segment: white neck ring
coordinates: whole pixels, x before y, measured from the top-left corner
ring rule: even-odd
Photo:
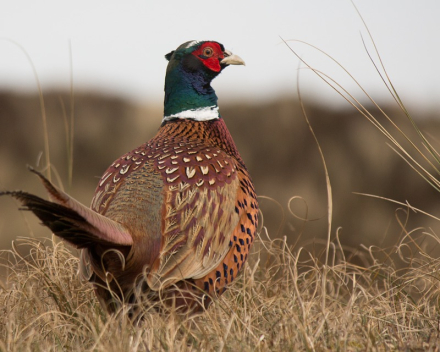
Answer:
[[[196,121],[206,121],[220,118],[218,110],[220,110],[216,104],[212,106],[194,109],[185,110],[178,113],[163,117],[163,122],[166,121],[178,118],[181,119],[192,119]]]

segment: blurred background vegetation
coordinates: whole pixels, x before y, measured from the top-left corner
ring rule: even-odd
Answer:
[[[386,144],[387,140],[364,118],[353,108],[347,106],[336,109],[321,106],[317,101],[305,101],[305,109],[324,153],[333,190],[333,239],[338,231],[341,243],[348,249],[376,245],[382,248],[396,244],[402,234],[397,218],[404,222],[406,214],[395,204],[354,194],[358,192],[373,194],[408,203],[435,215],[438,213],[438,193],[419,176]],[[231,102],[220,100],[220,110],[251,173],[258,193],[264,217],[264,224],[272,238],[286,236],[289,242],[312,248],[327,238],[327,193],[323,166],[317,147],[305,121],[299,103],[295,97],[286,96],[272,101],[253,101]],[[68,185],[68,150],[65,124],[72,111],[70,92],[53,90],[44,94],[49,136],[51,162],[59,174],[63,188],[83,204],[89,204],[99,178],[115,159],[151,138],[159,127],[162,116],[162,103],[143,105],[116,96],[102,95],[92,92],[75,92],[74,100],[73,183]],[[21,189],[44,196],[45,192],[36,177],[27,171],[26,164],[43,169],[44,136],[38,95],[22,94],[3,91],[0,96],[0,189]],[[18,202],[3,196],[0,200],[0,247],[9,248],[13,239],[19,236],[50,236],[49,231],[41,226],[30,213],[17,211]],[[440,125],[434,111],[418,117],[420,128],[429,136],[440,136]],[[410,212],[407,230],[418,227],[431,228],[435,234],[440,224],[426,216]],[[412,136],[407,119],[399,108],[390,106],[381,107]],[[300,197],[291,201],[290,206],[295,218],[289,210],[289,198]],[[300,220],[306,216],[310,221]]]

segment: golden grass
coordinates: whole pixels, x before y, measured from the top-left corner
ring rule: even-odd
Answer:
[[[111,316],[104,313],[89,285],[80,281],[77,274],[78,260],[62,243],[25,238],[16,240],[13,250],[1,252],[2,265],[6,266],[9,272],[0,292],[0,351],[57,351],[61,350],[90,351],[304,351],[412,350],[434,348],[439,344],[440,260],[431,257],[424,247],[431,249],[439,241],[420,229],[408,234],[403,228],[403,238],[395,248],[386,251],[375,248],[365,249],[357,255],[366,265],[349,264],[337,239],[330,244],[329,262],[326,267],[320,259],[325,257],[325,249],[319,254],[308,252],[306,248],[290,248],[285,239],[258,239],[254,249],[254,253],[239,279],[203,314],[194,318],[175,314],[163,315],[150,311],[141,326],[132,326],[124,313]],[[407,262],[403,269],[397,269],[396,262]],[[19,253],[30,250],[30,255],[25,257]],[[323,307],[323,294],[327,298]]]

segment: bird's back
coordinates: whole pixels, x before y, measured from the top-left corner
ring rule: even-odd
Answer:
[[[153,139],[116,160],[103,175],[96,189],[91,208],[107,217],[124,225],[132,235],[134,244],[124,260],[124,271],[120,271],[120,277],[114,277],[122,288],[127,281],[127,290],[131,289],[130,281],[135,277],[140,277],[147,282],[148,288],[155,291],[185,281],[209,294],[222,291],[226,285],[234,279],[245,260],[255,235],[258,206],[253,186],[243,162],[227,129],[223,119],[212,121],[177,120],[165,123]],[[89,256],[96,258],[92,271],[102,279],[106,279],[100,258],[102,251],[93,254],[93,248],[88,248]]]

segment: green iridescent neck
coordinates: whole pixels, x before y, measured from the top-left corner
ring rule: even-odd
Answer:
[[[217,98],[215,92],[210,83],[215,76],[204,71],[196,70],[192,71],[184,69],[180,62],[176,65],[169,65],[166,76],[165,83],[164,120],[169,120],[175,118],[193,118],[197,120],[207,120],[219,117],[218,113]]]

